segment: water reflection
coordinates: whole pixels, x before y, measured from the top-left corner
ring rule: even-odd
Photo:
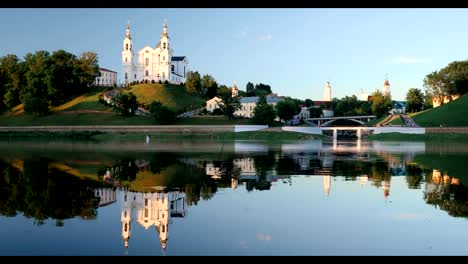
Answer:
[[[48,218],[54,220],[56,226],[65,227],[64,220],[74,218],[86,220],[97,220],[99,211],[113,206],[119,208],[119,215],[113,215],[121,224],[121,247],[132,250],[133,229],[136,225],[156,234],[160,242],[162,254],[166,254],[170,231],[175,219],[185,220],[193,208],[203,202],[214,199],[217,194],[229,190],[236,193],[252,195],[273,191],[281,186],[295,188],[299,178],[321,177],[322,196],[330,199],[344,191],[351,197],[355,194],[342,188],[344,182],[358,186],[360,190],[377,189],[381,194],[381,201],[388,202],[392,196],[393,181],[404,179],[407,189],[422,191],[421,201],[455,217],[468,218],[468,190],[464,170],[467,154],[429,151],[425,143],[341,142],[330,143],[319,141],[304,142],[273,145],[259,143],[236,142],[225,151],[205,151],[201,152],[173,151],[141,152],[137,147],[134,151],[90,153],[86,149],[72,153],[50,151],[37,153],[26,148],[23,152],[16,150],[0,158],[0,214],[11,219],[21,214],[28,218],[33,218],[36,225],[43,225]]]

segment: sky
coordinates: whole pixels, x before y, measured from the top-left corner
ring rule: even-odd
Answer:
[[[241,90],[245,90],[247,82],[269,84],[276,94],[301,99],[323,100],[325,83],[330,80],[333,98],[371,93],[382,88],[387,73],[393,100],[404,100],[409,87],[423,89],[423,78],[432,71],[441,69],[451,61],[468,59],[468,9],[460,8],[406,8],[296,8],[175,8],[169,9],[147,8],[30,8],[0,8],[0,23],[2,30],[0,37],[0,56],[14,54],[23,59],[25,54],[42,50],[53,51],[63,49],[76,55],[86,51],[92,51],[98,54],[100,66],[118,72],[118,79],[122,80],[122,65],[121,52],[127,21],[130,21],[133,46],[136,51],[148,45],[154,47],[158,44],[162,31],[163,22],[167,19],[169,37],[175,56],[187,56],[190,70],[212,75],[218,83],[230,86],[236,84]]]

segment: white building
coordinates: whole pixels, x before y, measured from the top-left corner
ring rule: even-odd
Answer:
[[[134,192],[125,190],[123,193],[121,216],[122,228],[122,237],[127,249],[129,245],[129,240],[131,237],[131,226],[135,212],[137,222],[146,229],[148,229],[152,226],[154,226],[159,234],[161,245],[164,252],[167,244],[170,219],[172,217],[184,217],[186,213],[185,197],[185,193],[176,191],[177,192],[158,193],[160,192],[150,193]]]
[[[100,207],[105,206],[109,204],[114,203],[116,200],[116,192],[114,188],[98,188],[94,190],[94,192],[96,197],[99,197],[99,202],[98,206]]]
[[[386,78],[384,82],[383,88],[382,90],[382,94],[385,96],[389,96],[391,95],[390,90],[390,84],[388,80],[388,78]]]
[[[126,34],[123,41],[122,60],[124,84],[134,81],[142,81],[146,80],[151,81],[160,81],[165,82],[166,80],[171,83],[178,83],[185,82],[186,74],[188,70],[188,61],[186,56],[173,56],[173,51],[167,29],[167,25],[165,21],[159,43],[153,48],[149,46],[146,46],[137,52],[138,57],[136,63],[134,63],[134,59],[133,40],[130,33],[130,24],[127,25]]]
[[[117,72],[104,68],[100,68],[99,70],[101,76],[95,78],[94,85],[97,86],[112,86],[117,84]]]
[[[219,104],[222,103],[222,99],[215,96],[216,97],[214,97],[206,102],[206,107],[207,111],[212,112],[216,109],[219,108]]]
[[[241,108],[234,112],[234,115],[237,116],[251,118],[253,117],[253,111],[255,108],[259,99],[258,95],[253,97],[244,97],[240,99]],[[266,98],[267,104],[271,105],[275,107],[277,103],[284,100],[283,98],[275,95],[270,94],[266,96]]]

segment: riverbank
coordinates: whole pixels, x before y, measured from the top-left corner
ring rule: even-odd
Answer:
[[[85,140],[97,142],[126,142],[137,141],[144,142],[148,135],[151,141],[170,140],[218,140],[222,141],[227,140],[254,140],[267,141],[290,140],[310,140],[322,138],[324,136],[306,134],[297,132],[281,131],[281,129],[271,130],[267,129],[255,131],[234,132],[234,129],[229,129],[225,127],[211,128],[204,128],[188,130],[178,130],[173,128],[161,129],[159,131],[146,129],[139,130],[129,129],[125,131],[119,129],[104,131],[95,130],[91,131],[60,131],[57,129],[51,130],[29,131],[0,131],[0,140],[21,139],[29,139],[52,140],[58,139],[73,140]]]
[[[455,133],[450,130],[445,130],[445,134],[443,130],[439,130],[438,132],[427,131],[429,130],[427,128],[425,134],[413,134],[391,133],[387,133],[370,135],[366,138],[369,140],[390,141],[437,141],[442,142],[446,141],[455,142],[468,142],[468,133]]]

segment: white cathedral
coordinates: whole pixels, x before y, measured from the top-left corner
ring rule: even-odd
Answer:
[[[124,80],[124,85],[136,81],[158,81],[178,84],[185,82],[186,78],[185,77],[188,70],[188,62],[186,56],[173,56],[173,51],[170,44],[170,39],[167,30],[167,24],[165,20],[163,28],[163,31],[159,42],[154,49],[148,45],[138,51],[138,58],[137,63],[134,63],[134,54],[132,42],[132,38],[130,32],[130,23],[127,24],[126,34],[123,42],[122,61]]]

